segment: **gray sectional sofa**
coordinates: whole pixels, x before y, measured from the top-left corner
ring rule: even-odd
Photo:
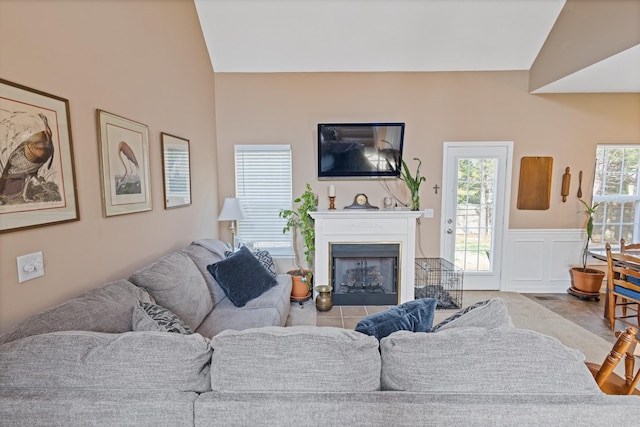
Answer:
[[[279,277],[278,285],[244,307],[222,305],[225,299],[210,276],[203,274],[209,261],[223,257],[216,249],[217,242],[208,241],[193,244],[132,275],[129,281],[116,281],[31,318],[0,339],[0,426],[248,426],[259,425],[280,426],[319,425],[410,426],[446,425],[555,426],[636,425],[640,415],[640,399],[636,396],[607,396],[601,393],[583,362],[583,355],[550,337],[532,331],[514,328],[502,299],[494,299],[446,323],[432,333],[398,331],[380,340],[356,331],[325,327],[283,327],[287,309],[277,304],[282,300],[289,304],[290,281]],[[185,334],[136,329],[135,313],[141,303],[162,301],[197,333]],[[182,291],[171,285],[175,281],[166,261],[180,265]],[[206,283],[206,295],[193,296],[202,291],[196,269]],[[179,300],[194,307],[186,310]],[[273,290],[279,297],[267,294]]]

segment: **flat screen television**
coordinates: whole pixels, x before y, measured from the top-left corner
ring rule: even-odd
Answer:
[[[317,155],[318,179],[355,179],[378,178],[396,178],[400,176],[402,161],[402,155],[405,123],[351,123],[345,124],[323,123],[318,125],[317,134]]]

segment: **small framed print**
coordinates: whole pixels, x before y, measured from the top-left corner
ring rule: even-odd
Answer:
[[[0,233],[74,221],[80,219],[76,187],[69,107],[69,100],[0,79]]]
[[[189,140],[161,132],[164,187],[164,197],[165,209],[189,206],[191,202],[190,156],[190,151]]]
[[[103,206],[104,217],[152,210],[150,172],[148,126],[101,110],[97,110],[101,179]]]

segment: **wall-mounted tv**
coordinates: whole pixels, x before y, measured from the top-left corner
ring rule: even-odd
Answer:
[[[377,178],[394,178],[400,176],[405,123],[351,123],[345,124],[328,123],[318,124],[317,139],[318,179],[354,179]]]

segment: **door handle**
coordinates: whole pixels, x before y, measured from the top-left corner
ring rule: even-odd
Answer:
[[[452,234],[453,232],[453,230],[451,229],[447,229],[446,232],[448,234]]]

